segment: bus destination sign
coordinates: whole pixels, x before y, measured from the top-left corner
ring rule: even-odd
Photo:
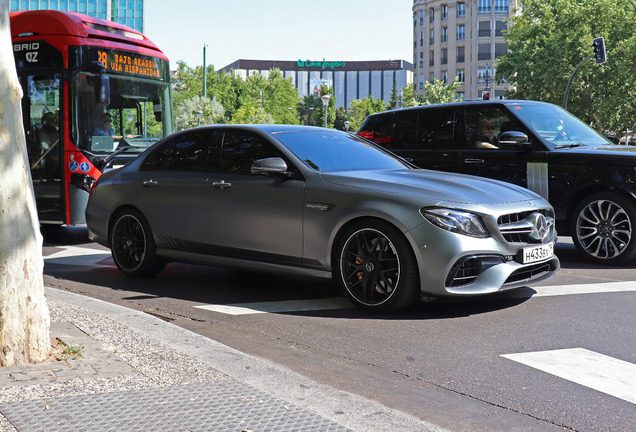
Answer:
[[[162,79],[161,73],[162,69],[158,64],[155,58],[125,51],[104,49],[97,49],[98,60],[104,65],[106,72],[111,72],[153,78],[158,79]]]

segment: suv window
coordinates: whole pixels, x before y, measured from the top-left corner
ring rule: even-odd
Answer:
[[[418,148],[425,149],[449,149],[453,147],[454,133],[456,121],[455,110],[451,109],[431,109],[427,110],[421,110],[419,119],[418,142]]]
[[[209,171],[209,155],[214,142],[214,131],[190,131],[185,133],[179,134],[166,141],[150,154],[146,159],[141,169],[143,171],[183,171],[200,172]]]
[[[508,112],[501,107],[493,106],[475,106],[465,108],[464,115],[465,120],[464,125],[464,130],[465,140],[457,142],[465,148],[472,149],[476,148],[483,149],[498,149],[498,138],[500,134],[506,131],[524,131],[519,122],[512,117]]]
[[[413,149],[416,145],[416,136],[418,124],[418,112],[414,110],[404,110],[406,111],[393,112],[370,117],[364,126],[364,130],[359,135],[383,146],[388,149]]]

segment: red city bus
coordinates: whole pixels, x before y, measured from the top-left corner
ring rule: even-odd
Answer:
[[[136,30],[113,22],[73,13],[46,10],[10,13],[13,47],[17,70],[24,93],[22,105],[28,153],[39,218],[42,224],[80,225],[85,223],[84,213],[90,189],[103,171],[121,166],[139,154],[160,138],[172,132],[172,106],[169,61],[156,45]]]

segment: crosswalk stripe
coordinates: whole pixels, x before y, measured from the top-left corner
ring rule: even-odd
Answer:
[[[582,284],[563,285],[553,286],[530,286],[530,289],[513,290],[509,293],[513,297],[541,297],[566,295],[587,294],[636,291],[636,281],[623,281],[619,282],[610,282],[604,283]]]
[[[352,308],[353,304],[344,298],[327,298],[325,299],[315,299],[263,302],[244,303],[223,305],[217,304],[210,304],[193,306],[196,308],[232,315],[241,315],[265,313],[274,313],[295,312],[319,310],[328,310]]]
[[[501,355],[503,357],[515,361],[559,377],[627,401],[636,404],[636,365],[631,363],[581,348],[566,349]]]

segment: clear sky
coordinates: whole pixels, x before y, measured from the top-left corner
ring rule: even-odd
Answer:
[[[292,0],[145,0],[145,34],[162,49],[171,61],[172,68],[179,59],[194,67],[203,64],[203,45],[208,44],[206,52],[207,63],[213,65],[217,70],[239,59],[278,60],[323,60],[331,61],[380,60],[397,59],[412,62],[413,31],[412,0],[326,0],[314,1]]]

